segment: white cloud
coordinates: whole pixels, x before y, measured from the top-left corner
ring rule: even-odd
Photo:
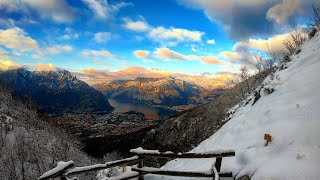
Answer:
[[[4,60],[0,59],[0,71],[4,71],[8,70],[15,69],[22,67],[23,66],[10,60]]]
[[[123,27],[132,31],[141,32],[146,32],[148,37],[152,40],[159,43],[164,46],[175,46],[181,43],[190,43],[201,42],[202,40],[202,36],[206,33],[199,31],[173,27],[167,28],[162,26],[154,27],[153,27],[146,22],[143,17],[140,16],[140,20],[135,21],[129,20],[131,19],[124,18],[125,23]]]
[[[245,52],[236,52],[228,51],[224,51],[219,54],[219,57],[223,57],[223,58],[228,60],[233,64],[249,64],[251,59],[253,58],[253,55],[249,53]]]
[[[214,39],[209,39],[211,40],[207,40],[207,44],[212,44],[212,45],[216,43]]]
[[[59,39],[64,40],[74,40],[78,39],[80,35],[77,33],[73,33],[75,34],[65,34],[59,37]]]
[[[145,58],[149,57],[150,52],[145,50],[136,50],[135,52],[134,50],[134,55],[138,58]]]
[[[40,64],[36,64],[35,67],[35,71],[40,71],[38,72],[45,71],[45,72],[52,71],[57,71],[58,68],[53,64],[46,64],[38,63]]]
[[[277,24],[281,24],[287,21],[288,18],[296,12],[296,11],[299,7],[301,2],[298,0],[283,0],[281,3],[274,6],[268,10],[267,14],[267,18],[271,20],[274,20]]]
[[[121,3],[113,4],[109,4],[107,0],[82,0],[93,12],[97,17],[103,19],[107,19],[111,17],[112,15],[118,11],[123,7],[125,7],[131,5],[131,3],[119,2]]]
[[[186,56],[182,54],[169,49],[170,48],[158,48],[157,50],[156,48],[155,54],[157,58],[161,59],[176,60],[180,61],[181,60],[188,60],[190,59]]]
[[[240,52],[241,51],[247,51],[251,49],[259,50],[265,52],[272,51],[279,52],[283,52],[284,50],[284,48],[283,43],[285,39],[290,38],[290,35],[288,34],[279,34],[281,35],[276,35],[271,37],[267,39],[256,39],[250,38],[249,40],[241,41],[238,42],[234,45],[233,50],[236,51]]]
[[[27,35],[22,29],[18,28],[9,28],[11,29],[1,30],[0,31],[0,45],[1,45],[8,48],[14,49],[20,51],[33,51],[38,49],[38,45],[36,41],[33,39],[27,36]]]
[[[5,50],[1,48],[0,49],[0,57],[9,57],[12,55],[10,54]]]
[[[168,48],[157,48],[155,52],[154,53],[156,58],[161,59],[167,60],[186,61],[191,60],[195,60],[199,61],[203,63],[210,64],[225,65],[227,64],[213,56],[207,56],[189,55],[185,55],[174,51]]]
[[[63,53],[72,52],[73,50],[73,48],[71,46],[67,45],[60,46],[58,45],[54,45],[56,46],[47,47],[43,52],[46,54],[59,54]]]
[[[94,57],[101,56],[108,57],[113,56],[109,51],[103,50],[98,50],[100,51],[96,50],[92,50],[86,49],[88,50],[84,50],[83,49],[82,54],[84,57],[88,57],[92,56]]]
[[[94,39],[97,43],[101,43],[109,41],[111,38],[111,33],[109,32],[98,32],[94,34]]]
[[[142,21],[133,21],[125,19],[125,24],[123,25],[125,28],[133,31],[142,32],[148,31],[150,27],[149,26],[146,22]]]
[[[200,42],[202,38],[202,37],[205,33],[204,32],[187,30],[187,29],[176,28],[170,27],[172,28],[166,28],[159,26],[161,27],[154,28],[149,32],[148,36],[155,41],[160,43],[170,45],[168,46],[173,46],[183,42]]]
[[[69,53],[73,51],[73,47],[69,45],[52,45],[54,46],[49,46],[45,48],[41,49],[40,48],[37,52],[39,53],[31,55],[32,58],[39,59],[46,59],[45,55],[56,54],[58,54]]]
[[[28,15],[29,16],[31,15],[30,10],[35,10],[40,16],[41,17],[47,19],[51,19],[57,22],[67,23],[72,21],[74,18],[74,11],[72,7],[64,0],[1,0],[0,3],[0,9],[3,9],[4,11],[11,12],[17,12]]]

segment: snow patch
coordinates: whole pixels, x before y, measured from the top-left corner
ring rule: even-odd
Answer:
[[[232,171],[234,175],[238,178],[244,175],[249,175],[252,180],[269,179],[303,179],[314,180],[319,179],[320,175],[319,166],[320,168],[320,118],[320,97],[319,93],[320,85],[320,38],[319,33],[315,37],[302,45],[300,54],[291,56],[292,61],[286,63],[287,68],[276,72],[273,78],[269,77],[263,83],[265,88],[274,89],[274,93],[270,94],[260,91],[261,97],[253,107],[250,103],[244,106],[236,106],[230,110],[230,120],[216,133],[193,149],[191,152],[202,152],[217,148],[226,149],[234,149],[236,153],[236,157],[223,158],[222,163],[222,171]],[[209,169],[215,159],[177,159],[167,163],[162,169],[166,170],[197,171]],[[267,147],[263,138],[265,133],[272,135],[273,140]],[[168,179],[169,177],[163,176],[149,176],[145,179]],[[170,177],[172,179],[184,179],[186,178]]]

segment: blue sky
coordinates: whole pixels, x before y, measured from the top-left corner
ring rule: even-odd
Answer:
[[[187,76],[215,76],[222,72],[235,72],[239,66],[247,63],[249,58],[248,51],[259,51],[264,52],[266,42],[272,48],[281,48],[281,42],[288,32],[288,28],[300,26],[307,20],[313,0],[272,0],[268,1],[254,0],[232,0],[221,2],[214,0],[163,0],[159,1],[141,0],[124,1],[112,0],[49,0],[45,1],[37,0],[0,0],[0,57],[2,69],[8,69],[20,66],[27,66],[32,68],[50,70],[58,67],[83,74],[93,78],[105,76],[106,79],[129,78],[135,74],[133,69],[138,70],[137,74],[144,76],[154,76],[154,69],[158,70],[155,74],[165,74]],[[125,72],[130,71],[127,76],[117,76],[117,71]],[[144,67],[143,74],[140,73]],[[90,74],[86,73],[90,70]]]

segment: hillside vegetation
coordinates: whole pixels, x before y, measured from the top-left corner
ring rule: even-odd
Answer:
[[[13,97],[10,89],[9,89],[1,83],[0,86],[0,165],[0,180],[6,180],[19,179],[24,180],[35,179],[41,175],[44,172],[56,166],[58,161],[67,160],[71,159],[80,164],[87,164],[91,162],[87,155],[80,151],[81,147],[77,140],[66,134],[64,131],[46,123],[45,120],[38,115],[37,111],[32,104],[23,102],[18,97]]]

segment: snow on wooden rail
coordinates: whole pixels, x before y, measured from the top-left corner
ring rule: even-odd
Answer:
[[[170,151],[164,152],[160,152],[157,150],[146,150],[140,147],[140,148],[130,150],[130,152],[137,155],[132,157],[120,160],[109,162],[102,164],[97,164],[89,166],[79,167],[74,167],[73,161],[65,162],[59,162],[56,167],[40,176],[37,180],[45,180],[53,178],[61,178],[61,180],[66,180],[68,176],[74,175],[86,172],[92,171],[96,171],[118,166],[126,166],[133,163],[138,163],[138,166],[132,166],[131,172],[115,177],[111,177],[112,180],[119,180],[130,179],[138,177],[142,179],[145,174],[152,174],[173,176],[194,177],[214,177],[214,179],[219,179],[219,177],[232,177],[232,172],[220,172],[221,165],[223,157],[235,156],[235,150],[218,150],[199,153],[174,153]],[[197,171],[180,171],[164,170],[156,168],[144,167],[143,162],[147,157],[164,158],[216,158],[215,162],[210,170],[201,172]]]
[[[131,170],[134,171],[138,172],[141,174],[146,174],[165,175],[172,176],[191,177],[215,177],[215,173],[212,171],[181,171],[165,170],[157,168],[147,167],[139,168],[135,166],[133,166]],[[219,172],[219,177],[232,177],[232,172]]]
[[[57,167],[54,168],[49,171],[48,171],[38,178],[39,180],[43,180],[51,178],[58,177],[62,176],[64,171],[66,171],[68,169],[72,168],[74,166],[73,161],[63,162],[61,161],[57,163]]]
[[[59,162],[55,168],[45,173],[37,179],[40,180],[46,180],[52,178],[62,177],[66,177],[70,175],[74,175],[86,172],[92,171],[96,171],[105,169],[122,165],[126,165],[130,163],[134,163],[142,160],[138,156],[134,156],[132,157],[120,160],[108,162],[104,164],[97,164],[89,166],[79,167],[73,167],[73,162],[71,161],[67,162],[68,164],[67,168],[66,165],[65,167],[66,162]]]
[[[130,150],[130,152],[139,156],[140,157],[148,157],[167,158],[215,158],[228,157],[235,156],[235,151],[233,150],[220,150],[210,151],[199,153],[174,153],[170,151],[164,152],[160,152],[157,150],[146,150],[140,147],[139,148],[133,149]]]

